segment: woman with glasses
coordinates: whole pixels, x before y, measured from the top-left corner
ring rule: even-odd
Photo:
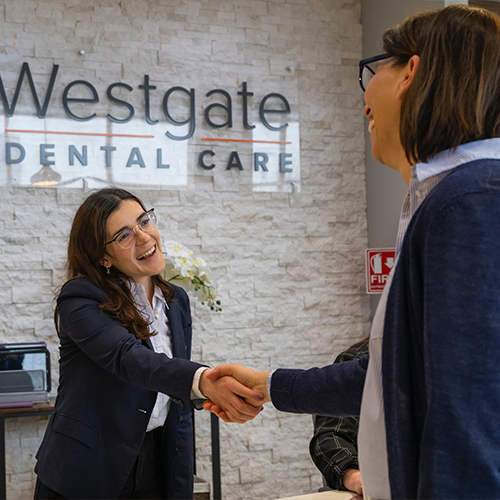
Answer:
[[[193,497],[193,435],[191,408],[198,407],[207,397],[225,407],[231,419],[242,422],[254,417],[260,410],[246,404],[241,397],[259,396],[229,377],[215,383],[207,379],[208,368],[189,360],[191,347],[191,317],[188,297],[184,290],[164,281],[160,276],[165,266],[154,209],[148,210],[135,195],[120,189],[103,189],[90,195],[77,211],[71,229],[68,248],[68,280],[58,296],[55,317],[60,343],[60,380],[54,412],[37,455],[36,472],[38,476],[35,499],[126,499],[188,499]]]
[[[491,499],[500,497],[500,321],[500,19],[487,11],[462,5],[455,5],[412,16],[383,35],[384,54],[361,62],[361,84],[365,94],[364,114],[368,118],[374,157],[380,162],[400,172],[410,187],[403,206],[396,247],[397,260],[381,297],[370,334],[369,358],[308,370],[277,370],[271,375],[231,365],[217,369],[211,376],[230,374],[270,398],[278,410],[336,416],[360,415],[359,460],[365,497],[381,499]]]

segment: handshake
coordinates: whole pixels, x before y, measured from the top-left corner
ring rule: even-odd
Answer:
[[[256,417],[263,408],[263,404],[270,401],[267,391],[267,379],[269,372],[259,372],[237,364],[219,365],[214,369],[208,369],[203,372],[200,378],[199,385],[200,390],[208,399],[203,405],[204,409],[213,413],[226,422],[232,422],[243,423]]]

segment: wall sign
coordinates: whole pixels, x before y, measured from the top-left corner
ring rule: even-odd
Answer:
[[[14,91],[6,89],[0,75],[0,94],[5,114],[5,140],[0,146],[0,158],[4,159],[0,173],[0,185],[32,186],[34,176],[59,176],[58,185],[81,185],[82,180],[93,186],[111,183],[150,186],[187,185],[189,163],[195,161],[198,171],[252,171],[253,189],[257,191],[300,191],[300,138],[298,116],[285,95],[274,91],[257,97],[244,82],[234,89],[213,88],[200,97],[195,89],[178,86],[162,89],[152,83],[148,74],[133,86],[123,82],[112,82],[99,92],[92,82],[79,79],[58,87],[60,73],[58,65],[53,65],[51,75],[43,91],[39,82],[35,83],[28,63],[23,63]],[[20,97],[25,97],[19,112]],[[27,105],[28,96],[33,104]]]
[[[395,263],[395,249],[366,249],[366,285],[367,293],[382,293],[389,275]]]

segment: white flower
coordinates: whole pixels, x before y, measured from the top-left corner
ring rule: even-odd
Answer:
[[[190,257],[188,256],[177,256],[179,257],[174,257],[173,262],[176,268],[178,268],[180,270],[183,266],[187,264],[191,265],[192,261]]]
[[[200,268],[205,267],[206,265],[205,261],[202,258],[198,257],[193,257],[192,259],[194,265]]]
[[[194,252],[181,244],[171,240],[164,245],[165,270],[162,274],[163,278],[168,281],[174,281],[180,286],[193,294],[213,310],[217,311],[221,311],[220,304],[216,293],[217,287],[212,281],[208,269],[204,260],[194,254]]]
[[[204,280],[205,283],[211,283],[211,278],[207,269],[203,267],[204,268],[198,268],[198,277],[203,280]]]
[[[182,277],[187,278],[191,280],[196,276],[196,267],[189,262],[187,262],[181,267],[180,272]]]
[[[182,245],[176,242],[172,241],[166,243],[165,247],[166,251],[166,255],[169,257],[189,257],[190,253],[191,252]]]

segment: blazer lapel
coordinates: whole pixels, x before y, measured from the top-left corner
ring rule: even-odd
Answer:
[[[149,338],[147,339],[142,339],[142,344],[149,348],[149,349],[154,350],[151,342]]]
[[[174,357],[187,359],[186,348],[183,331],[183,328],[178,305],[170,302],[166,308],[166,314],[168,318],[172,344],[173,355]]]

